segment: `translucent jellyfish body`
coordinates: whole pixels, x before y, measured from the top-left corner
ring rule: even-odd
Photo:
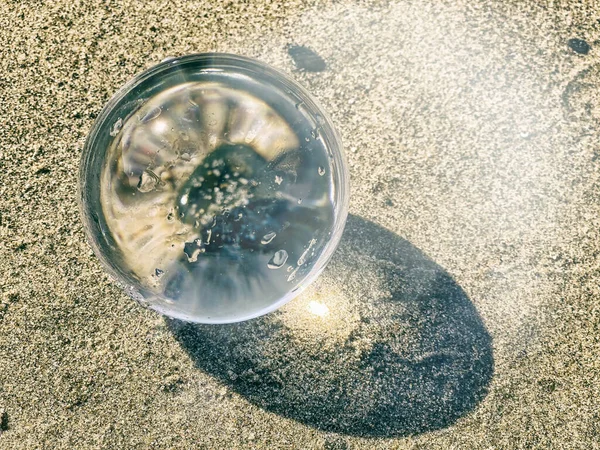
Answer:
[[[221,323],[240,321],[265,314],[293,298],[317,276],[331,256],[341,236],[347,213],[348,179],[340,141],[327,116],[305,90],[275,70],[258,62],[233,55],[201,54],[166,61],[140,75],[123,87],[108,103],[94,125],[84,149],[80,173],[80,204],[88,237],[95,252],[119,284],[137,301],[169,316],[194,322]]]

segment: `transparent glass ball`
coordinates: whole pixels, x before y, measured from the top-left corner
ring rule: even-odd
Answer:
[[[302,87],[271,67],[251,59],[228,54],[199,54],[168,60],[135,77],[115,94],[97,118],[84,147],[80,171],[80,205],[88,238],[98,258],[127,293],[142,304],[171,317],[194,322],[223,323],[246,320],[270,312],[299,294],[321,272],[339,242],[348,211],[348,175],[340,139],[324,111]]]

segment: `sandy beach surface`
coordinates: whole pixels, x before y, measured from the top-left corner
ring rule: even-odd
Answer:
[[[431,449],[600,448],[600,28],[600,6],[594,1],[403,0],[399,1],[83,1],[27,2],[3,0],[0,7],[0,449]],[[168,57],[208,51],[229,52],[257,58],[291,75],[319,99],[343,136],[352,181],[350,215],[342,243],[322,277],[301,296],[276,313],[237,326],[192,326],[170,321],[137,305],[111,282],[85,240],[77,204],[77,175],[82,148],[93,121],[112,94],[134,75]],[[306,46],[322,57],[314,73],[298,69],[288,51],[290,45]]]

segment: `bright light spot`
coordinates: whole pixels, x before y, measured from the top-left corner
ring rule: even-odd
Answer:
[[[328,315],[329,313],[329,309],[326,305],[316,301],[310,301],[309,305],[308,306],[308,311],[311,313],[320,317],[324,317]]]
[[[183,205],[186,205],[188,201],[188,196],[189,195],[185,194],[181,197],[180,203]]]
[[[156,133],[160,133],[165,132],[168,126],[166,121],[162,120],[155,120],[153,126],[155,134]]]

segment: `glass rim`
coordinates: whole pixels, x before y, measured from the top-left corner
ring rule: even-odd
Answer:
[[[347,218],[349,203],[349,173],[341,138],[330,117],[322,106],[305,88],[282,71],[258,60],[244,56],[226,53],[196,53],[167,59],[139,73],[124,84],[113,94],[96,118],[89,132],[82,150],[78,175],[78,191],[77,200],[87,240],[96,255],[113,280],[131,297],[143,305],[169,317],[190,322],[215,324],[240,322],[261,316],[277,309],[297,296],[319,276],[331,258],[341,239]],[[334,192],[334,225],[331,231],[331,235],[315,264],[297,287],[288,292],[275,303],[252,314],[235,320],[199,320],[164,310],[158,305],[151,305],[144,301],[143,289],[126,286],[114,266],[107,260],[101,247],[97,244],[91,229],[91,218],[86,206],[87,198],[90,194],[86,188],[86,172],[91,157],[96,150],[98,136],[113,125],[108,120],[126,96],[144,82],[164,72],[177,70],[184,65],[205,63],[206,67],[201,70],[215,70],[223,71],[229,69],[258,73],[270,83],[285,89],[286,95],[296,97],[319,129],[319,136],[326,139],[332,151]]]

